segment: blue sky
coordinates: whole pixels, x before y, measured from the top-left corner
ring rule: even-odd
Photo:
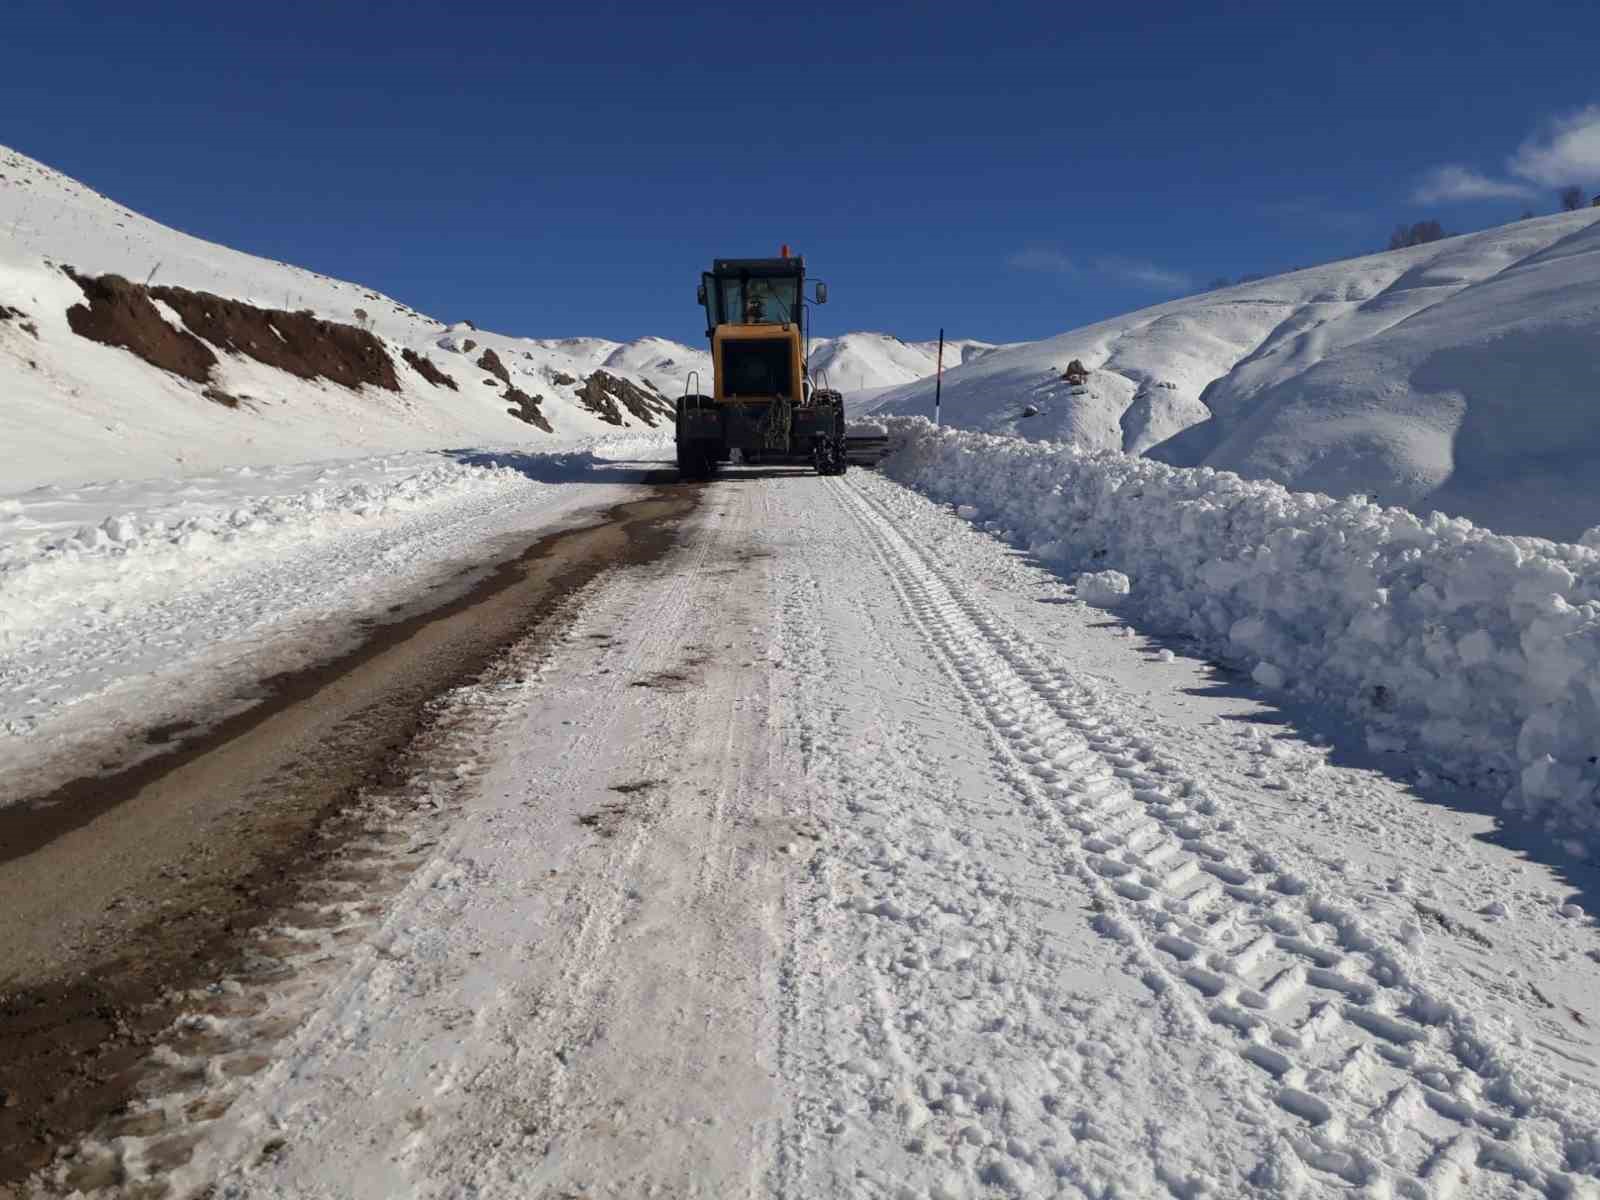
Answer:
[[[771,254],[787,240],[832,288],[816,330],[881,329],[913,340],[938,332],[1003,341],[1039,337],[1168,298],[1217,277],[1281,269],[1380,248],[1397,222],[1435,216],[1459,232],[1554,208],[1556,178],[1600,187],[1600,90],[1592,55],[1600,39],[1600,7],[1589,3],[1401,5],[996,3],[979,5],[415,4],[127,5],[13,0],[0,44],[0,139],[158,220],[227,244],[375,286],[435,315],[526,336],[699,337],[692,287],[712,256]]]

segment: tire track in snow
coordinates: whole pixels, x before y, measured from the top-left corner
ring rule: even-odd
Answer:
[[[1149,741],[1121,726],[1114,704],[1011,627],[901,534],[857,485],[830,481],[889,571],[911,616],[996,735],[1017,790],[1054,831],[1063,852],[1103,905],[1096,928],[1129,946],[1150,987],[1187,993],[1197,1026],[1236,1050],[1266,1080],[1276,1106],[1302,1123],[1287,1136],[1305,1166],[1347,1184],[1421,1199],[1469,1194],[1480,1187],[1525,1187],[1553,1198],[1596,1193],[1583,1120],[1561,1109],[1558,1098],[1532,1093],[1467,1013],[1410,982],[1394,943],[1235,836],[1215,799]]]
[[[1216,1127],[1201,1102],[1216,1073],[1170,1035],[1172,1018],[1137,979],[1117,973],[1118,952],[1083,931],[1073,910],[1083,899],[994,768],[980,715],[930,656],[883,569],[839,501],[816,482],[817,494],[796,484],[785,518],[799,552],[786,556],[780,577],[785,658],[807,660],[786,699],[793,748],[784,774],[804,777],[816,820],[829,833],[790,898],[792,939],[783,969],[782,1065],[790,1105],[780,1138],[776,1191],[784,1197],[963,1197],[972,1195],[1155,1194],[1170,1177],[1180,1189],[1204,1186],[1180,1147],[1201,1144]],[[1235,1147],[1261,1141],[1247,1122],[1224,1119]]]

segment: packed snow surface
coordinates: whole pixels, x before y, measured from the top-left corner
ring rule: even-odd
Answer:
[[[883,464],[884,471],[1006,536],[1052,565],[1089,570],[1090,602],[1105,602],[1107,572],[1127,576],[1133,606],[1161,627],[1189,635],[1208,650],[1242,661],[1264,687],[1287,687],[1348,712],[1368,726],[1374,749],[1413,748],[1453,768],[1500,780],[1509,806],[1600,848],[1600,548],[1497,534],[1462,519],[1310,493],[1207,468],[1183,469],[1113,451],[944,429],[916,418],[893,422],[898,448]]]
[[[450,729],[419,794],[330,864],[331,878],[263,939],[257,968],[193,992],[193,1015],[157,1037],[143,1096],[49,1171],[50,1183],[110,1200],[121,1186],[232,1200],[303,1197],[774,1196],[805,1200],[1085,1197],[1594,1197],[1600,1180],[1600,973],[1593,920],[1548,862],[1496,843],[1483,820],[1435,803],[1347,745],[1215,680],[1202,661],[1159,656],[1048,572],[938,505],[867,471],[832,479],[799,472],[729,479],[694,516],[667,561],[596,579],[558,637],[517,648],[486,680],[446,698]]]
[[[1037,342],[995,348],[944,376],[943,420],[964,428],[1150,455],[1176,465],[1214,467],[1304,490],[1368,496],[1423,513],[1436,508],[1501,531],[1573,540],[1600,522],[1600,421],[1594,420],[1600,377],[1600,211],[1581,210],[1278,276],[1144,309]],[[933,386],[924,379],[877,396],[881,413],[933,416]],[[1064,378],[1074,358],[1090,371],[1081,385]]]

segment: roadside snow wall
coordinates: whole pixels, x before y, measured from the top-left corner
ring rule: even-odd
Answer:
[[[977,509],[975,520],[1063,570],[1121,570],[1132,580],[1128,608],[1162,627],[1192,635],[1206,648],[1300,695],[1339,707],[1364,722],[1374,750],[1414,750],[1442,768],[1506,790],[1506,807],[1538,820],[1554,833],[1596,836],[1600,827],[1600,547],[1499,535],[1460,519],[1308,493],[1207,468],[1181,469],[1126,455],[934,427],[920,417],[889,420],[895,451],[880,465],[884,473],[936,499]]]

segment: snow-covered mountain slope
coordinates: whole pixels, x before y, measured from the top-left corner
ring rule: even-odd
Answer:
[[[645,426],[640,415],[582,394],[587,379],[601,366],[651,398],[658,428],[671,403],[652,389],[673,386],[673,375],[610,364],[618,345],[572,348],[446,325],[370,288],[235,251],[165,227],[18,153],[0,148],[0,375],[5,387],[0,412],[0,491],[115,477],[138,478],[444,446],[549,443]],[[393,364],[394,386],[345,386],[322,377],[304,378],[224,347],[206,379],[184,378],[118,346],[75,333],[66,314],[88,298],[64,267],[86,280],[113,274],[149,287],[160,312],[180,340],[190,322],[157,295],[165,288],[214,295],[255,307],[261,337],[284,336],[263,313],[301,313],[369,332]],[[542,416],[548,433],[514,414]],[[492,349],[503,370],[479,366]]]
[[[513,337],[441,321],[367,287],[233,250],[162,226],[29,157],[0,146],[0,464],[0,493],[107,478],[144,478],[442,447],[557,443],[670,425],[671,405],[693,371],[709,390],[711,370],[707,351],[652,336],[625,343],[598,338],[540,339]],[[284,321],[300,313],[370,334],[375,357],[392,359],[393,384],[346,386],[315,374],[302,378],[247,352],[251,337],[284,340]],[[106,314],[119,303],[143,310],[146,337],[176,339],[215,364],[184,379],[117,344],[104,344],[74,331],[66,313],[87,300],[82,281],[115,274],[137,286],[103,298]],[[876,335],[850,335],[817,344],[824,355],[843,343],[858,378],[877,388],[913,379],[923,356],[917,348],[905,346],[905,361],[860,353],[857,340],[899,342]],[[232,347],[217,343],[163,288],[216,296],[253,307]]]
[[[1464,516],[1505,532],[1571,539],[1600,522],[1600,475],[1585,468],[1600,454],[1600,426],[1591,411],[1600,394],[1600,212],[1582,210],[1306,270],[1160,305],[1044,340],[997,349],[945,375],[942,416],[956,426],[1152,455],[1175,465],[1216,467],[1306,490],[1376,496],[1380,502]],[[932,386],[924,381],[886,394],[880,412],[932,415]],[[1073,358],[1091,370],[1086,384],[1074,386],[1063,375]]]
[[[851,396],[907,383],[934,375],[937,364],[938,342],[908,342],[889,334],[857,331],[834,338],[813,338],[810,360],[813,374],[826,375],[829,384]],[[963,363],[974,361],[993,348],[990,344],[968,339],[962,340],[950,339],[944,345],[944,366],[946,370]]]

